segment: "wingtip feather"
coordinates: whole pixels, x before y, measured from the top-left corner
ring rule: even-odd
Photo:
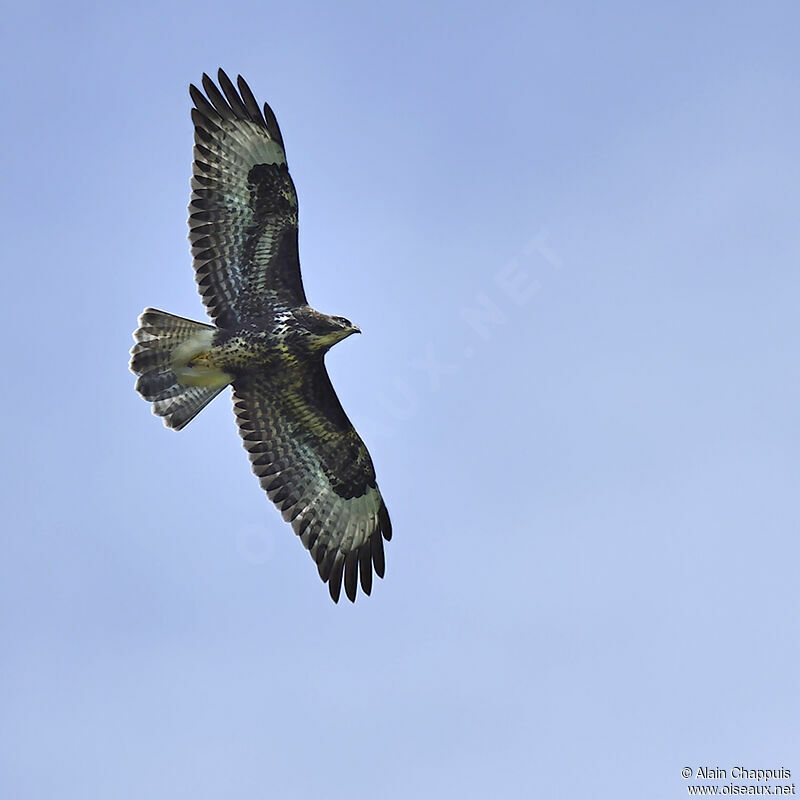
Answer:
[[[385,573],[385,558],[383,544],[383,540],[380,531],[375,531],[370,538],[370,551],[375,572],[382,579]]]
[[[218,81],[227,100],[236,116],[245,119],[249,119],[249,113],[242,100],[226,73],[220,68],[218,72]]]
[[[330,596],[337,604],[340,596],[343,573],[345,566],[345,557],[340,553],[336,553],[336,557],[333,564],[328,580]]]
[[[358,550],[359,555],[360,579],[362,591],[368,596],[371,594],[372,584],[372,564],[369,544],[365,543]]]
[[[212,79],[205,73],[203,73],[202,82],[206,95],[211,103],[218,113],[223,119],[234,119],[234,114],[232,109]]]
[[[355,602],[358,583],[358,573],[359,563],[358,550],[354,550],[347,554],[344,564],[344,583],[346,595],[351,602]]]
[[[253,94],[244,78],[240,74],[237,77],[237,85],[243,101],[253,122],[266,126],[266,121]]]
[[[379,525],[384,537],[387,541],[390,541],[392,537],[392,527],[386,504],[382,502],[378,512],[379,520]]]

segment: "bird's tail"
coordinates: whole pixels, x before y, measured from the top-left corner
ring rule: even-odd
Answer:
[[[153,413],[162,417],[166,426],[178,430],[184,427],[218,394],[231,382],[232,376],[213,366],[204,365],[202,356],[212,347],[215,327],[147,307],[139,317],[139,328],[132,334],[136,343],[131,350],[130,368],[138,377],[135,388],[152,405]]]

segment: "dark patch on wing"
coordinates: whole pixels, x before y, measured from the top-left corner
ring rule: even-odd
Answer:
[[[258,164],[251,169],[248,174],[248,187],[250,191],[250,206],[256,216],[261,217],[274,214],[288,216],[292,210],[292,197],[296,194],[290,177],[287,165],[283,164]]]

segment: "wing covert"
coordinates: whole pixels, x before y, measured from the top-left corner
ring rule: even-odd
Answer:
[[[306,302],[300,271],[297,240],[297,196],[288,170],[282,138],[274,115],[268,105],[261,111],[244,79],[238,76],[238,90],[223,71],[219,69],[218,78],[221,91],[205,73],[202,82],[204,93],[190,84],[195,140],[191,199],[189,207],[189,233],[198,287],[210,315],[218,326],[230,327],[263,314],[266,307],[277,305],[297,306]]]

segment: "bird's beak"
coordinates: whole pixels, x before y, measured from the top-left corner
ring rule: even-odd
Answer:
[[[352,324],[347,327],[343,327],[339,332],[335,334],[335,341],[338,342],[350,337],[353,334],[357,333],[361,333],[360,328]]]

